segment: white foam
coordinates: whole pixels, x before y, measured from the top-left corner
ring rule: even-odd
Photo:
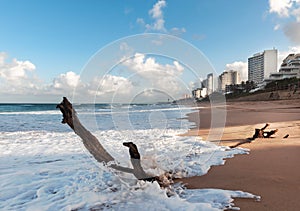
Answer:
[[[0,132],[0,189],[0,210],[65,210],[80,209],[87,210],[94,207],[106,209],[149,210],[221,210],[227,207],[233,207],[232,197],[241,197],[254,198],[254,195],[239,191],[232,191],[211,189],[201,190],[185,190],[179,187],[175,196],[167,198],[165,190],[160,189],[157,183],[138,181],[131,175],[113,171],[96,162],[84,148],[79,138],[73,133],[60,133],[37,131],[28,131],[26,132]],[[121,144],[127,141],[136,142],[142,156],[142,164],[149,173],[158,174],[164,171],[173,170],[177,177],[200,175],[205,174],[212,165],[219,165],[224,163],[224,158],[240,153],[247,153],[247,150],[239,149],[231,149],[204,142],[196,137],[181,137],[175,135],[185,131],[175,130],[167,130],[151,129],[153,130],[117,131],[96,132],[95,134],[104,146],[117,160],[121,165],[130,166],[128,149]]]
[[[61,114],[59,110],[48,110],[44,111],[23,111],[7,112],[0,112],[0,115],[56,115]]]
[[[189,111],[199,109],[203,107],[184,107],[158,108],[148,109],[134,110],[130,110],[131,107],[115,107],[117,108],[111,107],[113,108],[101,109],[96,109],[98,108],[90,109],[82,109],[84,110],[78,109],[77,111],[79,114],[84,115],[105,114],[116,114],[137,113],[143,113],[161,111],[161,112],[166,111],[178,111],[182,112],[185,111],[188,113]],[[0,115],[18,115],[22,114],[25,115],[54,115],[61,114],[61,113],[58,109],[56,110],[35,111],[28,111],[0,112]]]

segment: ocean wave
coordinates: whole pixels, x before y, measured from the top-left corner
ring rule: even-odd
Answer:
[[[14,111],[10,112],[0,112],[0,115],[21,115],[19,114],[26,115],[55,115],[60,114],[62,113],[58,110],[50,110],[46,111],[22,111],[12,112]]]
[[[84,115],[92,114],[107,114],[126,113],[138,113],[155,112],[176,111],[190,111],[200,109],[204,107],[171,107],[163,108],[135,109],[131,109],[134,107],[112,107],[114,106],[107,108],[85,108],[87,107],[81,108],[76,108],[75,106],[75,110],[80,114],[86,114]],[[12,111],[14,110],[8,111],[0,111],[0,115],[16,115],[20,114],[29,115],[55,115],[60,114],[59,108],[55,110],[48,110],[28,111]],[[23,105],[26,106],[35,106],[33,105]]]
[[[1,132],[0,141],[1,185],[0,210],[68,210],[77,209],[88,210],[93,208],[102,209],[121,209],[131,210],[140,209],[159,210],[163,209],[172,210],[221,210],[232,207],[232,197],[255,197],[254,195],[239,191],[230,191],[213,189],[191,190],[180,189],[173,197],[167,197],[166,190],[162,190],[157,183],[139,182],[131,175],[116,172],[96,162],[85,149],[78,136],[71,132],[25,131],[27,132]],[[240,149],[231,149],[203,141],[198,137],[187,137],[177,136],[185,130],[159,129],[148,129],[150,130],[95,131],[95,135],[107,150],[121,165],[130,167],[130,161],[128,151],[121,143],[132,140],[138,147],[142,157],[142,165],[148,173],[158,175],[162,172],[171,171],[178,177],[185,177],[205,174],[212,165],[224,164],[224,159],[247,151]]]

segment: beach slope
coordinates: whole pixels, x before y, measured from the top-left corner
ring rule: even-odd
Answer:
[[[186,184],[188,188],[217,188],[231,190],[242,190],[261,196],[261,201],[259,202],[247,199],[236,199],[235,204],[243,210],[298,210],[300,206],[300,202],[298,194],[300,190],[300,114],[299,101],[271,101],[267,102],[251,102],[231,103],[227,105],[227,118],[226,125],[222,139],[218,144],[232,146],[252,136],[255,128],[260,128],[264,126],[264,123],[270,123],[270,129],[280,129],[271,139],[257,139],[253,142],[240,145],[240,147],[251,149],[249,155],[238,155],[233,158],[226,161],[225,165],[212,167],[206,175],[199,177],[194,177],[182,179],[182,182]],[[205,139],[210,128],[202,127],[197,123],[197,127],[190,131],[188,135],[200,135]],[[194,120],[193,117],[198,116],[196,113],[190,115],[190,120]],[[203,109],[202,114],[207,115],[208,109]],[[201,120],[203,126],[208,125],[202,118]],[[288,134],[288,138],[282,138]]]

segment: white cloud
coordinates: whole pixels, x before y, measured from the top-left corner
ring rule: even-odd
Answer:
[[[5,80],[13,82],[16,82],[22,79],[24,79],[28,78],[28,72],[31,72],[35,70],[35,65],[29,61],[18,61],[18,60],[14,58],[11,62],[7,63],[5,62],[7,57],[7,56],[3,51],[0,55],[0,77]]]
[[[273,13],[277,14],[280,18],[290,18],[294,19],[298,22],[300,22],[300,0],[269,0],[269,13]]]
[[[132,74],[130,80],[134,81],[136,84],[141,85],[145,88],[153,88],[160,91],[168,93],[173,96],[177,96],[183,93],[184,88],[185,84],[181,80],[180,76],[184,73],[184,67],[177,61],[173,61],[172,64],[161,64],[157,62],[155,58],[151,57],[147,57],[143,54],[137,53],[131,58],[122,59],[123,64]]]
[[[75,73],[71,71],[69,71],[69,72],[61,74],[53,80],[53,82],[52,87],[56,89],[60,89],[67,90],[73,89],[81,85],[80,76]]]
[[[73,92],[74,88],[79,88],[81,91],[84,86],[80,80],[80,76],[75,73],[70,71],[66,73],[61,74],[53,79],[52,83],[48,84],[42,82],[42,81],[36,74],[36,66],[32,62],[25,60],[26,61],[21,61],[15,58],[8,60],[6,53],[2,52],[0,55],[0,95],[12,96],[17,97],[18,94],[23,97],[26,96],[33,98],[33,96],[44,96],[44,98],[51,96],[57,96],[68,95],[70,96]],[[15,98],[14,101],[18,101]]]
[[[0,66],[4,65],[5,60],[7,56],[5,52],[0,52]]]
[[[300,53],[300,45],[298,46],[289,47],[287,50],[279,50],[278,53],[278,69],[279,69],[282,63],[283,59],[285,59],[288,55],[293,53],[295,54]]]
[[[161,31],[166,31],[164,24],[165,22],[163,12],[162,10],[165,6],[166,8],[166,1],[164,0],[160,0],[155,4],[154,4],[152,9],[150,11],[149,9],[149,14],[152,18],[155,21],[151,24],[149,24],[146,26],[148,30]]]
[[[166,1],[164,0],[160,0],[155,4],[153,5],[152,9],[150,9],[148,13],[153,21],[152,23],[146,23],[144,19],[142,18],[137,18],[136,23],[142,27],[146,29],[146,31],[151,31],[166,32],[165,25],[164,27],[165,22],[163,12],[162,8],[163,9],[166,5]]]
[[[43,92],[48,95],[55,96],[66,96],[73,97],[76,101],[81,102],[93,102],[98,96],[101,102],[128,102],[131,96],[134,92],[134,87],[132,83],[129,79],[119,76],[110,75],[108,74],[101,77],[95,77],[90,81],[82,82],[79,75],[70,71],[66,73],[61,74],[53,80],[52,84],[45,86]]]
[[[1,51],[0,56],[0,93],[8,93],[21,94],[31,92],[29,91],[36,92],[38,88],[38,85],[39,81],[37,78],[34,74],[35,69],[36,69],[35,65],[29,61],[21,61],[14,58],[11,61],[7,61],[7,54]]]
[[[279,27],[280,25],[281,24],[277,24],[274,28],[274,30],[279,30],[277,29],[282,28],[283,31],[287,38],[289,38],[291,42],[295,43],[296,44],[300,44],[300,0],[269,0],[269,11],[270,13],[274,13],[278,15],[279,19],[278,21],[285,19],[289,20],[284,22],[283,23],[283,27]]]
[[[136,21],[136,23],[142,26],[143,27],[145,27],[146,23],[145,25],[145,22],[143,18],[138,18]]]
[[[165,24],[164,14],[163,10],[167,5],[166,1],[164,0],[158,0],[148,12],[149,15],[152,21],[153,22],[148,23],[147,24],[143,18],[137,18],[136,23],[145,29],[146,32],[152,32],[150,31],[160,32],[169,33],[175,36],[179,36],[187,31],[186,30],[186,29],[182,27],[183,28],[174,27],[171,29],[170,30],[166,29]]]
[[[127,42],[124,42],[120,43],[119,50],[120,48],[120,56],[129,55],[127,56],[133,55],[135,51],[133,47],[129,46]]]
[[[297,23],[298,22],[300,22],[300,7],[299,7],[295,9],[290,13],[296,18]]]
[[[0,53],[0,99],[5,99],[13,102],[18,102],[18,99],[29,99],[33,102],[52,102],[58,100],[63,96],[71,98],[76,96],[77,101],[84,102],[93,102],[96,98],[104,102],[129,102],[138,96],[139,100],[151,101],[160,100],[165,100],[169,98],[177,98],[186,93],[189,85],[184,83],[181,77],[185,69],[178,61],[174,61],[166,63],[160,63],[153,57],[147,57],[146,55],[137,53],[132,57],[122,60],[120,67],[126,75],[118,76],[108,74],[102,77],[96,77],[89,81],[82,81],[80,75],[72,71],[63,73],[54,78],[51,83],[44,83],[38,77],[33,74],[36,70],[36,66],[29,61],[22,61],[15,59],[7,62],[5,53]],[[125,43],[119,46],[124,50],[128,50],[128,45]],[[151,100],[148,95],[151,89]]]
[[[202,86],[201,82],[203,82],[203,79],[200,79],[196,81],[190,81],[188,85],[189,89],[192,90],[196,89],[197,88],[201,88]]]
[[[132,82],[130,81],[126,78],[119,76],[110,75],[106,75],[102,77],[97,77],[93,79],[93,81],[89,84],[89,88],[88,89],[89,94],[94,95],[103,96],[108,95],[112,98],[112,95],[122,95],[127,94],[131,92],[133,88]]]
[[[96,96],[100,96],[101,100],[105,100],[111,102],[113,95],[117,96],[119,101],[125,101],[130,99],[134,87],[132,83],[129,79],[120,76],[106,75],[103,77],[95,77],[92,81],[82,82],[80,76],[74,72],[70,71],[61,74],[54,78],[50,84],[42,83],[42,81],[32,73],[37,69],[35,65],[29,61],[21,61],[15,58],[9,61],[7,59],[7,54],[1,51],[0,56],[0,99],[5,99],[12,102],[18,102],[18,99],[30,99],[30,101],[50,101],[59,100],[63,96],[72,97],[76,95],[78,100],[82,100],[82,102],[92,102]],[[121,47],[124,51],[129,49],[125,42]]]
[[[147,58],[146,57],[145,55],[140,53],[136,53],[133,58],[126,59],[122,59],[123,62],[124,60],[124,65],[134,72],[148,79],[155,78],[155,80],[160,77],[163,76],[174,76],[179,75],[183,72],[184,68],[184,67],[179,64],[178,61],[174,61],[172,65],[169,64],[163,65],[156,62],[155,58],[151,57]]]
[[[229,64],[226,64],[226,69],[225,69],[226,71],[233,70],[238,71],[240,76],[241,81],[247,81],[248,79],[248,66],[247,62],[237,61],[234,62]]]
[[[178,37],[185,33],[186,31],[186,29],[184,28],[179,28],[175,27],[171,29],[170,32],[171,35],[178,36]]]
[[[288,17],[290,12],[291,11],[289,11],[292,6],[292,0],[269,0],[269,12],[271,13],[275,13],[279,15],[281,17]]]
[[[161,19],[163,18],[163,14],[162,9],[163,8],[166,6],[166,1],[164,0],[159,0],[153,7],[149,12],[149,13],[152,17],[154,19]]]
[[[280,29],[280,24],[276,24],[274,27],[274,31],[276,31]]]

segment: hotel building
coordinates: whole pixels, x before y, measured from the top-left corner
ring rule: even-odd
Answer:
[[[269,78],[270,73],[275,72],[277,72],[277,49],[273,49],[271,50],[266,50],[260,53],[255,53],[252,57],[248,58],[248,81],[252,81],[257,84],[258,84],[262,83],[265,79]]]
[[[219,91],[224,92],[225,92],[226,88],[226,84],[227,85],[239,84],[240,83],[240,79],[239,74],[238,72],[233,70],[228,70],[230,71],[224,71],[219,77]]]

